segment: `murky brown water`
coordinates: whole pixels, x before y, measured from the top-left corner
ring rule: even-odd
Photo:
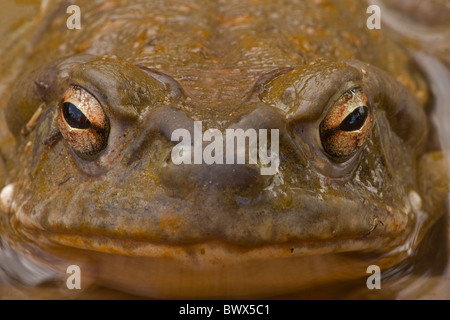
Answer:
[[[420,25],[393,12],[387,11],[385,18],[388,26],[403,36],[402,41],[408,46],[427,75],[428,82],[432,83],[431,89],[435,97],[434,110],[431,116],[443,149],[450,150],[450,125],[449,127],[450,111],[448,100],[450,96],[450,28],[448,12],[440,23],[433,27],[433,21],[438,23],[438,17],[429,16],[425,14],[421,17],[425,23]],[[427,243],[425,250],[436,250],[438,256],[446,256],[446,259],[440,258],[443,262],[442,273],[425,272],[422,279],[408,290],[421,292],[420,285],[428,285],[428,289],[418,296],[422,299],[450,299],[450,225],[447,213],[446,219],[442,221],[443,229],[448,229],[441,234],[447,238],[447,245],[439,252],[434,242]],[[421,263],[426,267],[429,262],[428,258],[416,263]],[[448,1],[440,1],[444,4],[450,5]],[[437,241],[446,241],[438,237]],[[450,208],[450,200],[446,208]],[[374,2],[379,4],[379,0]]]
[[[318,288],[312,291],[303,292],[293,295],[277,297],[291,299],[338,298],[351,299],[358,298],[369,299],[373,298],[400,299],[450,299],[450,266],[448,262],[450,258],[450,227],[447,213],[426,237],[418,249],[400,265],[383,273],[382,291],[368,291],[365,284],[365,278],[343,284],[338,282]],[[409,46],[427,72],[429,82],[433,83],[432,88],[436,97],[435,102],[436,108],[432,115],[440,142],[444,149],[450,149],[450,109],[447,101],[450,101],[450,79],[449,72],[450,64],[448,58],[450,54],[450,22],[444,27],[437,28],[415,25],[413,21],[400,23],[396,17],[388,17],[388,25],[402,34],[399,39]],[[34,279],[26,279],[25,285],[19,274],[17,278],[11,277],[11,272],[15,267],[20,274],[21,267],[37,268],[22,261],[17,261],[17,265],[11,265],[0,268],[0,298],[5,299],[69,299],[74,298],[97,299],[107,299],[138,298],[121,292],[97,287],[92,287],[82,292],[70,292],[60,283],[54,283],[50,281],[43,286],[33,287]],[[2,43],[10,33],[18,32],[38,13],[41,1],[15,1],[9,0],[0,2],[0,43]],[[4,243],[0,247],[0,260],[13,253],[8,251],[8,245]],[[429,46],[436,37],[442,37],[438,45]],[[53,279],[50,273],[47,278]],[[44,279],[46,271],[42,271]]]

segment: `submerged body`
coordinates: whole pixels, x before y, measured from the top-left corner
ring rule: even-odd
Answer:
[[[78,264],[89,281],[140,295],[168,298],[237,297],[266,297],[297,292],[329,283],[364,277],[368,265],[377,264],[385,271],[411,255],[427,232],[444,212],[444,189],[431,184],[429,169],[443,164],[442,157],[431,148],[426,110],[430,95],[425,80],[406,52],[380,31],[366,29],[366,6],[348,1],[322,2],[290,1],[281,5],[268,1],[198,1],[183,3],[172,1],[111,1],[82,3],[82,30],[66,29],[66,3],[51,3],[36,20],[36,28],[23,43],[12,42],[3,51],[1,105],[4,109],[2,140],[2,244],[45,270],[41,276],[30,276],[38,283],[62,276],[69,265]],[[263,164],[174,164],[170,155],[175,145],[171,134],[178,129],[194,132],[194,121],[201,121],[205,129],[279,130],[278,169],[272,176],[259,175]]]

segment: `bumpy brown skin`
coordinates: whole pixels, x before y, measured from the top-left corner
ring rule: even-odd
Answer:
[[[16,141],[12,153],[6,154],[9,173],[6,183],[14,183],[14,199],[9,213],[11,225],[26,241],[31,240],[46,251],[50,242],[54,251],[68,259],[86,262],[97,251],[96,266],[106,283],[116,266],[126,265],[130,272],[120,272],[126,280],[113,280],[130,290],[168,297],[237,296],[258,296],[292,291],[308,282],[314,268],[303,257],[316,254],[365,250],[385,253],[408,240],[416,220],[409,198],[411,192],[421,194],[417,164],[427,136],[427,125],[423,105],[427,97],[424,82],[413,68],[407,55],[382,32],[366,29],[366,6],[354,1],[287,1],[281,5],[270,1],[203,1],[185,3],[170,1],[142,2],[130,1],[108,1],[101,4],[81,3],[82,27],[80,31],[66,29],[65,3],[53,6],[53,11],[37,18],[49,22],[22,42],[33,44],[18,60],[12,57],[26,45],[18,42],[2,54],[11,67],[2,69],[5,86],[14,89],[1,92],[7,123]],[[280,169],[275,176],[260,176],[258,167],[242,165],[174,165],[169,158],[173,145],[169,137],[177,127],[192,130],[193,120],[203,121],[203,128],[280,129]],[[65,91],[71,84],[83,87],[97,98],[109,120],[111,129],[105,149],[93,159],[80,159],[64,139],[48,140],[58,129],[57,108]],[[318,128],[334,102],[353,85],[359,85],[368,97],[374,123],[370,137],[350,160],[343,162],[328,156],[322,148]],[[25,136],[20,132],[42,102],[46,107],[34,130]],[[54,243],[85,249],[70,256],[62,249],[55,249]],[[146,271],[135,272],[130,259],[122,256],[138,256]],[[338,262],[336,272],[344,270],[344,263]],[[263,284],[258,280],[271,275],[272,279]],[[317,278],[323,281],[321,271],[316,270]],[[283,276],[272,277],[278,269]],[[391,266],[398,257],[387,261]],[[181,286],[175,279],[185,279]]]

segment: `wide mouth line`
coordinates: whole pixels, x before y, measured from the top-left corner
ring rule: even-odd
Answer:
[[[79,235],[72,233],[59,232],[39,231],[40,238],[45,240],[44,246],[57,248],[61,246],[104,253],[153,258],[166,258],[186,260],[196,260],[202,257],[207,260],[213,257],[220,257],[232,261],[242,261],[254,259],[295,258],[306,256],[324,254],[333,254],[353,252],[363,252],[369,249],[386,249],[379,245],[380,236],[375,236],[370,239],[364,238],[356,239],[352,238],[332,239],[316,239],[247,245],[234,243],[222,239],[209,237],[203,240],[193,241],[185,243],[154,241],[143,239],[134,239],[117,236]],[[27,238],[32,237],[36,230],[25,232]],[[39,246],[43,246],[36,238],[33,242]]]

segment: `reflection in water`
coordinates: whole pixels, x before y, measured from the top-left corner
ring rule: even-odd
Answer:
[[[439,16],[447,17],[436,21],[436,15],[428,15],[427,26],[404,17],[400,13],[384,9],[382,1],[372,0],[372,2],[380,6],[383,10],[383,21],[400,35],[399,40],[401,39],[410,50],[412,56],[423,72],[429,84],[433,99],[433,107],[430,117],[436,131],[437,139],[443,150],[450,150],[450,126],[448,125],[450,117],[450,109],[447,104],[450,99],[450,25],[448,19],[450,11],[442,9]],[[431,247],[430,253],[435,251],[443,272],[432,273],[430,269],[424,271],[421,281],[417,281],[408,291],[419,291],[427,281],[431,291],[425,291],[421,299],[450,299],[450,225],[448,213],[439,221],[442,225],[439,232],[435,229],[430,237],[435,241],[426,241],[420,246],[426,249]],[[437,1],[438,5],[447,6],[447,10],[450,3],[443,1]],[[422,269],[428,265],[428,259],[424,258],[422,262]],[[411,265],[412,267],[420,265],[420,259]],[[447,212],[450,208],[450,198],[447,202]],[[448,162],[450,167],[450,154],[448,154]],[[400,5],[398,1],[395,5]]]
[[[417,298],[450,299],[450,268],[447,263],[450,256],[448,248],[449,234],[448,215],[444,215],[426,235],[416,250],[410,251],[408,247],[397,248],[397,252],[391,252],[387,255],[397,253],[407,256],[401,263],[382,272],[382,291],[368,291],[365,285],[366,277],[355,280],[320,286],[311,291],[300,292],[287,296],[283,295],[278,298],[369,298]],[[447,107],[450,100],[450,77],[448,61],[441,57],[448,57],[448,45],[449,41],[448,28],[441,29],[417,25],[412,27],[410,22],[401,23],[397,17],[389,19],[389,10],[383,9],[383,16],[387,25],[408,38],[406,45],[411,47],[412,55],[427,77],[434,99],[434,109],[431,116],[442,146],[446,149],[450,149],[450,108]],[[13,250],[3,237],[0,238],[0,298],[7,299],[38,298],[99,298],[135,298],[135,296],[103,288],[93,287],[81,293],[68,291],[65,287],[65,278],[58,275],[55,271],[29,260],[19,253]],[[35,11],[37,1],[12,2],[7,6],[3,0],[0,6],[0,41],[10,30],[19,29]],[[416,232],[412,237],[419,237],[421,224],[418,218]],[[1,222],[3,231],[8,222],[2,217]],[[415,238],[406,244],[412,247]],[[62,262],[55,259],[52,263],[56,265]],[[437,38],[439,45],[428,45],[436,42]],[[416,215],[426,214],[419,211]],[[346,254],[345,258],[353,256]],[[428,47],[428,51],[421,49]]]
[[[3,281],[16,281],[27,286],[37,286],[55,279],[55,274],[49,270],[42,267],[27,259],[13,250],[5,240],[1,239],[0,245],[1,251],[0,250],[1,271],[0,278],[1,276]]]

